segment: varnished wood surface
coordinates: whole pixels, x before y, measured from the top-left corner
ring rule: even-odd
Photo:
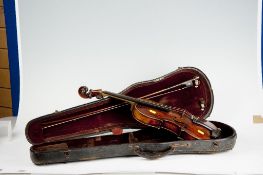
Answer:
[[[0,69],[0,88],[11,88],[10,81],[10,73],[9,69]]]
[[[5,21],[4,12],[4,8],[2,7],[0,7],[0,28],[3,27],[5,27]]]
[[[6,29],[4,28],[0,28],[0,48],[7,48],[6,31]]]
[[[12,116],[12,109],[10,108],[0,107],[0,119],[1,117]]]
[[[8,89],[0,88],[0,98],[1,96],[0,101],[0,107],[7,107],[12,108],[12,100],[11,93],[11,89]]]
[[[0,49],[0,69],[9,69],[8,52],[8,50],[6,49]]]
[[[4,10],[3,4],[3,0],[0,0],[0,117],[12,116],[12,104],[11,87],[10,78],[9,61],[8,56],[7,41],[5,21]]]

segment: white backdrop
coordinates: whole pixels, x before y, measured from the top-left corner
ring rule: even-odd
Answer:
[[[13,140],[9,142],[0,142],[0,169],[4,172],[69,173],[112,172],[153,172],[218,173],[263,173],[262,159],[263,155],[263,125],[252,124],[252,114],[263,114],[263,94],[260,75],[259,58],[257,51],[257,22],[258,0],[252,0],[164,0],[114,0],[110,1],[104,0],[75,1],[71,0],[24,0],[18,2],[17,7],[19,26],[21,80],[22,84],[19,114]],[[236,146],[232,151],[210,155],[178,155],[170,156],[154,161],[149,161],[139,157],[127,158],[119,158],[36,167],[31,161],[29,155],[30,144],[26,141],[24,134],[25,124],[32,119],[52,112],[89,102],[77,96],[77,89],[82,85],[86,85],[92,88],[100,88],[118,92],[135,82],[156,78],[183,66],[193,66],[203,70],[210,80],[214,91],[215,102],[213,111],[209,119],[224,122],[232,126],[237,130],[238,136]]]

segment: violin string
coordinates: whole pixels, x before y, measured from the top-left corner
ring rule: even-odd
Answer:
[[[128,105],[130,103],[125,102],[124,103],[107,107],[96,111],[91,112],[83,116],[75,117],[71,119],[64,119],[55,121],[57,123],[46,126],[44,126],[43,129],[49,128],[60,125],[70,122],[71,122],[84,118],[89,117],[89,116],[97,114],[111,110]],[[170,89],[175,88],[186,83],[187,82],[195,80],[197,78],[193,78],[193,79],[188,80],[184,82],[180,83],[170,87],[157,91],[153,93],[148,94],[141,97],[139,98],[145,98],[150,99],[154,98],[174,92],[179,91],[188,88],[192,86],[187,86],[177,89],[160,94],[158,94],[158,93],[166,91]],[[44,123],[42,123],[43,125],[47,124],[51,124],[48,122]],[[53,124],[55,122],[53,121],[52,121]],[[151,96],[154,95],[156,96]]]
[[[178,111],[176,112],[181,112],[181,115],[183,115],[189,118],[190,120],[193,115],[189,112],[184,109],[179,108],[175,107],[167,106],[169,107],[173,110]],[[169,91],[165,93],[160,94],[153,96],[152,95],[149,99],[157,97],[168,94],[174,92],[185,89],[186,88],[188,87],[185,87],[171,91]]]

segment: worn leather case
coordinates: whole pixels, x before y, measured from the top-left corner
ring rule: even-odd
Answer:
[[[237,137],[234,129],[230,126],[220,122],[212,121],[215,125],[221,129],[221,135],[218,139],[204,140],[181,140],[174,134],[164,129],[146,126],[138,122],[132,117],[129,105],[120,101],[109,98],[99,100],[71,108],[34,119],[27,124],[25,131],[26,137],[31,144],[30,153],[32,161],[38,165],[67,162],[126,156],[134,156],[136,155],[150,159],[158,158],[170,154],[181,154],[192,153],[197,154],[222,152],[233,148]],[[209,117],[213,107],[214,98],[212,89],[209,81],[205,74],[199,69],[191,67],[179,68],[173,72],[153,80],[145,81],[133,84],[120,93],[134,97],[141,98],[148,94],[153,94],[167,88],[175,86],[176,90],[154,96],[151,100],[168,105],[185,109],[194,115],[201,118],[205,118]],[[133,129],[128,132],[123,133],[124,129]],[[195,77],[198,77],[198,82],[193,82]]]

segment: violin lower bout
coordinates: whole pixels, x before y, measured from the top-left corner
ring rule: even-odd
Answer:
[[[165,129],[169,131],[170,131],[178,136],[178,138],[185,140],[193,140],[197,139],[204,140],[211,139],[211,134],[209,130],[201,125],[195,124],[188,119],[183,118],[181,115],[173,112],[167,112],[154,109],[144,106],[136,104],[132,109],[132,113],[134,118],[139,122],[145,125],[146,125],[159,129]]]

